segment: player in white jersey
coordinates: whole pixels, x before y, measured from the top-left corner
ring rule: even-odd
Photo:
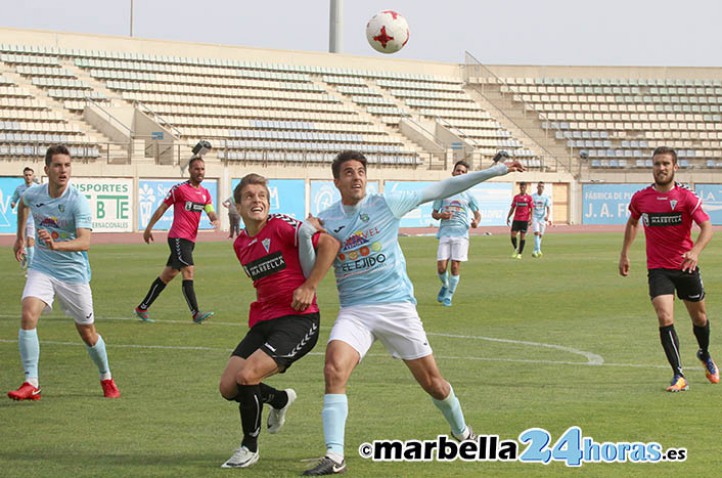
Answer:
[[[442,285],[436,300],[444,306],[451,306],[453,296],[460,280],[460,274],[461,262],[468,261],[469,237],[469,227],[476,228],[481,219],[478,205],[473,195],[466,191],[447,198],[433,201],[432,217],[440,221],[437,237],[439,241],[439,246],[437,252],[437,273]],[[451,176],[456,176],[467,173],[469,169],[469,164],[462,160],[455,163]],[[473,220],[469,221],[470,210],[474,216]],[[451,260],[451,271],[447,270],[449,261]]]
[[[351,374],[377,338],[392,355],[403,360],[419,384],[431,397],[450,425],[453,436],[460,441],[475,438],[471,428],[466,425],[460,405],[451,386],[440,373],[417,311],[412,285],[406,271],[406,262],[398,241],[400,218],[423,203],[457,194],[489,178],[524,169],[519,162],[500,164],[486,170],[456,176],[434,184],[422,190],[385,194],[366,194],[366,158],[357,151],[344,151],[337,156],[332,165],[334,180],[342,199],[320,213],[318,219],[327,232],[340,241],[342,246],[334,265],[340,304],[339,314],[330,334],[326,352],[324,373],[325,391],[322,415],[327,452],[325,457],[313,468],[303,474],[309,476],[341,473],[345,471],[344,446],[345,423],[348,412],[346,386]]]
[[[532,213],[532,228],[534,235],[534,250],[531,256],[537,258],[544,256],[541,249],[542,238],[545,232],[546,226],[551,224],[551,200],[544,192],[545,184],[541,180],[537,185],[537,192],[532,195],[533,208]]]
[[[25,253],[25,222],[31,213],[37,229],[37,248],[36,255],[28,270],[28,276],[22,296],[22,318],[18,338],[20,354],[25,374],[25,381],[18,389],[8,392],[8,396],[15,400],[39,400],[41,396],[38,374],[39,346],[37,327],[40,316],[44,311],[52,309],[53,301],[57,297],[65,313],[74,319],[78,331],[92,360],[98,368],[104,396],[108,398],[118,398],[120,394],[111,375],[104,340],[95,330],[92,296],[90,285],[90,269],[87,253],[91,240],[92,218],[89,203],[83,194],[69,184],[71,173],[71,157],[68,149],[63,144],[48,147],[45,158],[45,173],[48,179],[48,183],[29,188],[23,195],[18,207],[18,225],[14,251],[16,259],[20,261]]]
[[[33,219],[29,215],[26,225],[25,235],[26,239],[26,254],[21,262],[21,268],[25,270],[33,259],[35,250],[35,225]],[[15,208],[19,201],[23,193],[35,183],[37,182],[33,169],[29,167],[24,167],[23,174],[24,183],[18,186],[13,193],[11,200],[11,208]]]

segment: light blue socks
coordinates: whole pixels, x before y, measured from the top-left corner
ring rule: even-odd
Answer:
[[[98,335],[98,340],[95,345],[91,347],[86,344],[86,348],[91,359],[98,368],[101,380],[106,380],[111,378],[106,349],[106,347],[102,336]]]
[[[38,388],[38,378],[39,348],[39,342],[37,333],[37,329],[28,330],[20,329],[18,335],[19,350],[25,375],[25,381],[30,383]]]
[[[345,425],[348,413],[348,404],[347,395],[343,394],[325,394],[323,403],[322,416],[324,434],[327,451],[337,455],[332,457],[338,461],[339,456],[343,461],[344,451]]]
[[[432,398],[433,402],[439,410],[440,410],[451,427],[451,430],[454,435],[461,435],[466,429],[466,425],[459,401],[455,395],[453,389],[450,385],[450,393],[445,399],[439,400]]]

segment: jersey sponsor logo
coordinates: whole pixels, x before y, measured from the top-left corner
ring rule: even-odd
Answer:
[[[58,222],[58,218],[54,217],[45,217],[40,221],[39,226],[42,227],[47,227],[60,228],[60,226]]]
[[[191,201],[186,201],[184,207],[186,211],[197,212],[201,212],[205,209],[205,204]]]
[[[344,251],[357,248],[368,243],[370,238],[381,233],[378,228],[374,227],[364,231],[358,230],[346,238],[343,247]]]
[[[643,223],[646,227],[667,226],[673,226],[683,224],[682,212],[674,212],[672,213],[646,213],[642,215]]]
[[[281,271],[285,269],[287,266],[280,250],[269,255],[256,260],[244,265],[243,268],[246,274],[254,281],[255,281]]]

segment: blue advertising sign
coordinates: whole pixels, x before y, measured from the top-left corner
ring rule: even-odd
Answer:
[[[268,179],[269,197],[270,206],[269,213],[281,213],[295,218],[300,220],[304,219],[306,215],[305,200],[305,180],[301,179]],[[231,180],[231,191],[234,191],[236,187],[240,182],[240,178],[236,178]],[[241,219],[241,225],[244,223]]]
[[[140,231],[144,230],[153,214],[160,205],[170,189],[176,184],[183,181],[173,180],[139,180],[138,185],[138,228]],[[207,179],[202,182],[202,186],[208,190],[211,195],[214,207],[218,213],[219,205],[217,199],[218,192],[217,184],[217,180]],[[173,216],[173,209],[171,206],[162,217],[153,227],[154,230],[169,230],[172,224]],[[200,230],[208,230],[213,228],[206,214],[202,212],[199,227]]]
[[[481,219],[478,226],[501,226],[506,225],[506,219],[514,193],[513,192],[513,183],[486,183],[486,182],[473,187],[469,191],[478,203]],[[551,189],[544,192],[551,196]]]
[[[722,225],[722,184],[695,184],[695,193],[703,200],[703,209],[709,214],[711,223],[714,225]]]
[[[583,197],[582,206],[582,223],[586,225],[624,225],[627,221],[629,216],[628,205],[634,193],[648,186],[649,182],[641,184],[584,184],[582,190]]]
[[[326,209],[332,204],[340,200],[340,194],[332,181],[320,180],[315,181],[311,181],[311,198],[310,211],[313,216],[317,216],[319,212]],[[379,181],[367,181],[367,194],[378,194],[379,186]]]
[[[11,201],[13,193],[18,186],[24,183],[23,177],[0,177],[0,234],[16,234],[17,230],[17,208],[11,208]]]

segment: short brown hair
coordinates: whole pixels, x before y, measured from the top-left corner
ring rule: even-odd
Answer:
[[[49,147],[46,152],[45,159],[45,165],[50,166],[53,156],[60,154],[64,155],[71,156],[69,149],[64,145],[60,144],[56,144]]]
[[[673,148],[665,146],[660,146],[655,149],[653,153],[652,157],[654,157],[658,155],[662,155],[667,154],[671,156],[673,161],[673,164],[677,164],[677,154],[675,150]]]
[[[359,161],[363,166],[364,170],[368,169],[367,168],[367,160],[362,153],[357,151],[348,150],[340,153],[335,158],[332,163],[332,172],[334,179],[339,179],[340,175],[341,165],[346,162],[352,160]]]
[[[240,203],[242,198],[242,193],[244,188],[251,184],[260,185],[264,187],[267,193],[267,197],[270,202],[270,192],[268,188],[268,180],[264,177],[260,175],[254,173],[250,173],[243,177],[239,183],[234,190],[233,196],[235,203]]]
[[[462,165],[460,166],[464,166],[467,170],[467,172],[470,168],[470,165],[464,160],[460,160],[456,162],[453,167],[452,170],[455,170],[457,166]]]

